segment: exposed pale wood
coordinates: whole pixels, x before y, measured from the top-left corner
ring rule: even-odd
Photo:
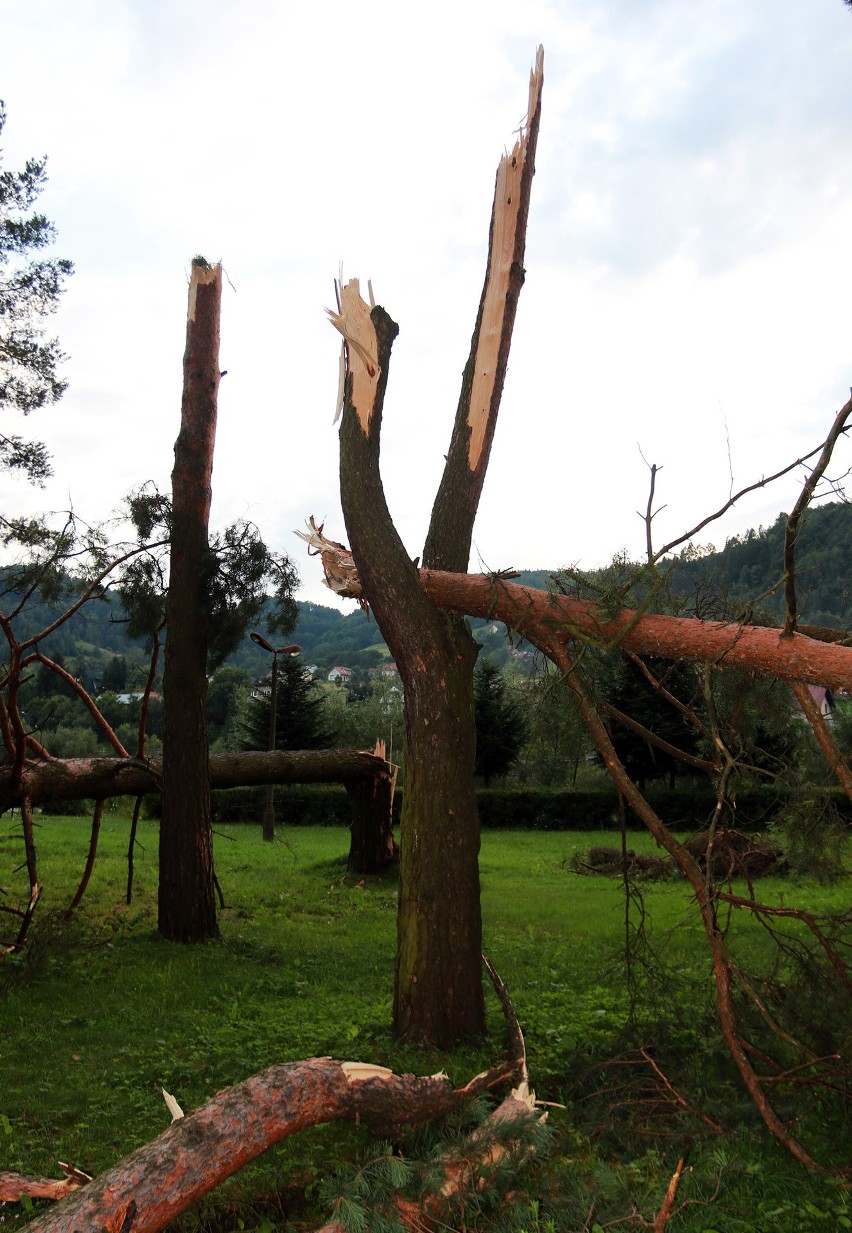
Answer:
[[[478,468],[486,442],[496,383],[500,374],[500,351],[503,343],[513,265],[518,259],[519,237],[522,251],[526,224],[522,186],[530,144],[530,126],[525,123],[511,152],[501,158],[497,171],[492,220],[492,235],[481,322],[477,343],[468,415],[470,434],[468,446],[468,462],[471,472]],[[530,75],[528,121],[538,113],[543,75],[543,48],[539,47],[535,66]]]
[[[361,298],[359,279],[352,279],[345,286],[337,285],[340,311],[327,310],[330,321],[343,337],[345,348],[344,372],[351,380],[350,398],[363,432],[368,433],[373,415],[380,370],[378,355],[378,344],[375,327],[371,319],[371,307]]]
[[[23,1197],[59,1200],[88,1184],[92,1180],[89,1175],[71,1165],[61,1162],[57,1162],[64,1175],[62,1179],[41,1178],[0,1171],[0,1202],[14,1202]]]

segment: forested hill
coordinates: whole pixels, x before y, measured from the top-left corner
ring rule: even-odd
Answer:
[[[840,628],[852,628],[852,504],[836,502],[807,510],[796,544],[796,586],[800,620],[812,624]],[[772,614],[781,622],[784,614],[783,555],[786,514],[780,514],[773,524],[728,540],[724,549],[691,559],[681,557],[676,559],[677,591],[694,593],[695,585],[704,581],[718,593]]]
[[[713,594],[783,619],[782,554],[786,515],[781,513],[773,524],[728,540],[724,550],[686,554],[672,560],[675,593],[689,597],[700,586],[704,595]],[[802,621],[841,628],[852,627],[852,505],[833,503],[807,511],[797,546],[797,587]],[[388,652],[375,621],[358,610],[348,613],[310,602],[299,603],[299,622],[291,638],[301,645],[303,662],[329,668],[335,665],[366,668],[387,658]],[[113,595],[89,605],[51,637],[44,650],[73,660],[75,671],[85,678],[97,674],[115,653],[126,656],[129,663],[144,663],[145,655],[142,645],[127,638],[118,601]],[[247,639],[230,663],[257,675],[268,670],[268,656]],[[493,624],[475,620],[477,636],[491,654],[506,643]],[[43,626],[59,612],[50,605],[42,605],[18,629],[19,636]],[[548,570],[522,571],[517,581],[546,589],[552,581]],[[1,602],[7,612],[12,606],[8,593]]]

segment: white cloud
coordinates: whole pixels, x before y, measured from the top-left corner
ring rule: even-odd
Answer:
[[[179,416],[186,268],[194,252],[222,260],[235,289],[225,288],[222,329],[223,380],[213,498],[216,518],[252,517],[275,546],[301,554],[289,532],[313,512],[341,539],[333,411],[338,343],[323,317],[338,265],[373,282],[377,298],[399,323],[386,405],[383,464],[389,504],[412,555],[419,554],[446,447],[480,293],[495,165],[522,118],[535,45],[545,44],[545,88],[523,292],[498,433],[474,538],[488,565],[596,564],[624,546],[640,552],[648,476],[641,455],[662,465],[660,535],[685,528],[728,495],[729,452],[737,481],[747,482],[816,444],[848,390],[850,254],[845,204],[852,188],[852,105],[846,85],[852,16],[838,0],[712,0],[698,7],[671,0],[532,0],[433,4],[419,16],[388,0],[306,6],[272,0],[83,0],[6,6],[0,73],[9,114],[3,147],[7,166],[47,150],[50,180],[42,206],[60,227],[59,251],[78,265],[55,326],[69,355],[70,390],[58,408],[31,421],[56,452],[57,478],[45,497],[3,478],[0,500],[9,511],[68,501],[92,517],[113,507],[130,485],[151,478],[167,486]],[[770,520],[796,490],[793,482],[752,502],[725,526]],[[314,581],[305,597],[326,600]],[[318,570],[299,556],[305,578]]]

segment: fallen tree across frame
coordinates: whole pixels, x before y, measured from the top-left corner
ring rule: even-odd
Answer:
[[[161,790],[162,766],[160,759],[131,757],[96,757],[73,759],[44,759],[28,761],[18,780],[12,767],[0,767],[0,812],[17,807],[25,797],[35,806],[48,799],[69,800],[96,799],[157,793]],[[328,782],[348,783],[391,776],[392,771],[385,759],[370,752],[352,749],[298,751],[251,751],[211,755],[209,759],[210,786],[215,789],[270,784],[302,784]]]

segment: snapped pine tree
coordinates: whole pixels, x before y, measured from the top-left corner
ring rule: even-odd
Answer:
[[[191,268],[180,432],[175,445],[175,462],[172,474],[172,514],[170,576],[166,612],[168,630],[164,673],[163,798],[159,853],[158,926],[160,933],[173,941],[198,941],[218,937],[213,880],[212,827],[206,711],[208,609],[206,576],[209,565],[208,535],[219,382],[219,332],[222,268],[195,257]]]
[[[481,923],[478,860],[480,837],[473,779],[475,747],[472,674],[478,649],[463,619],[441,611],[428,595],[390,517],[379,471],[380,432],[391,350],[398,328],[384,309],[363,301],[357,281],[338,288],[338,307],[329,317],[343,337],[340,449],[341,500],[355,568],[403,679],[405,705],[405,791],[402,817],[394,1027],[398,1037],[427,1040],[445,1047],[484,1029],[484,1003],[480,973]],[[528,118],[512,150],[500,160],[497,173],[485,280],[444,472],[434,504],[422,558],[429,569],[466,571],[473,530],[500,404],[518,299],[524,278],[523,260],[543,84],[543,50],[539,48],[530,82]]]

